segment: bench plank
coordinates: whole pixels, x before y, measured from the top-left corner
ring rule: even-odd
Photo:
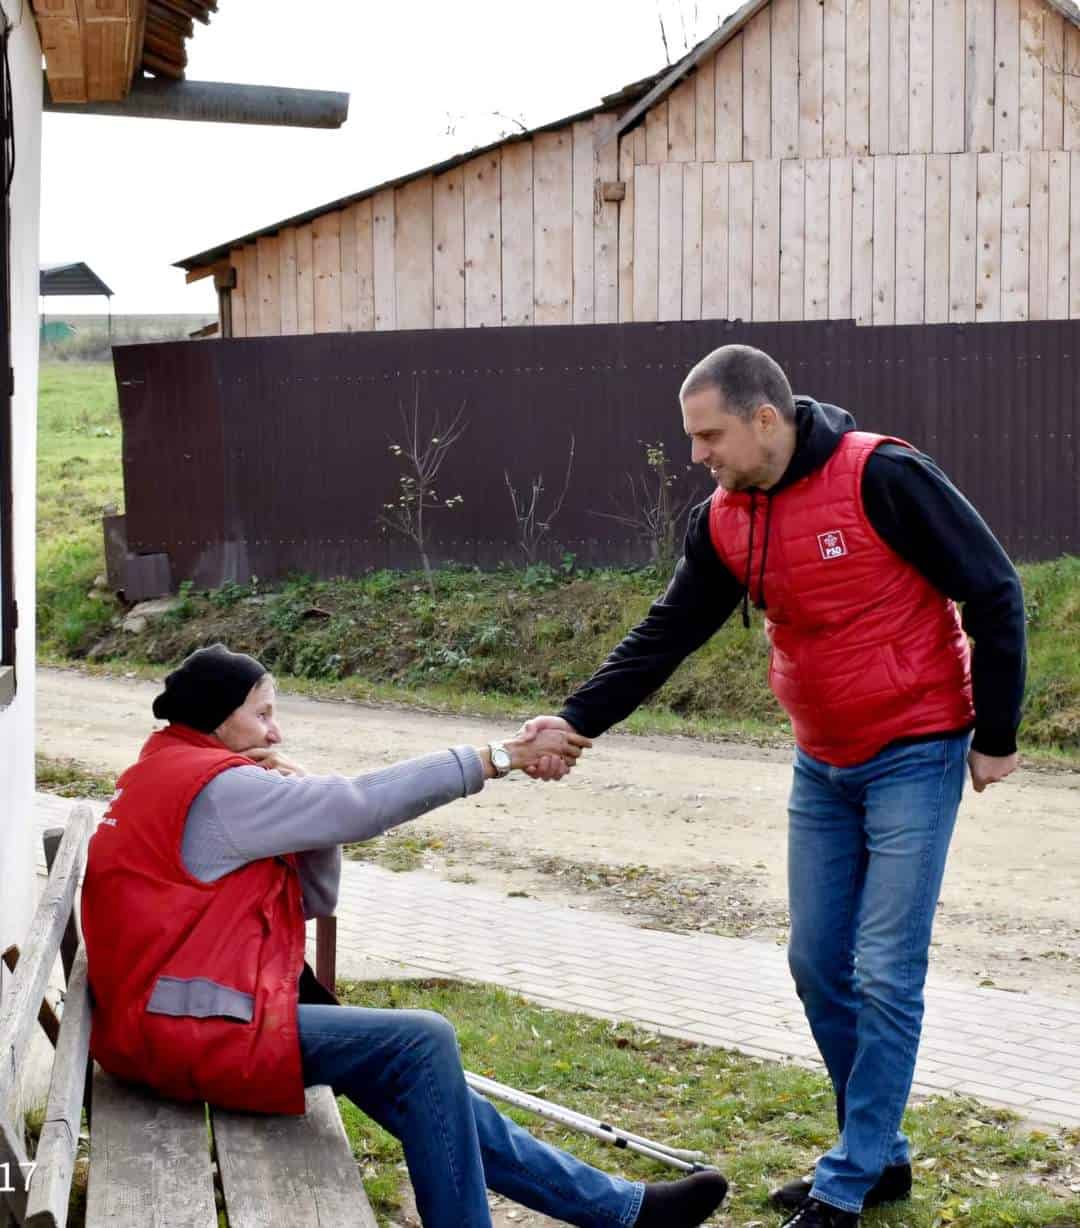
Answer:
[[[95,1066],[93,1085],[93,1116],[86,1228],[217,1228],[209,1142],[204,1106],[159,1100],[117,1081]]]
[[[79,947],[71,969],[55,1056],[46,1115],[35,1155],[37,1166],[30,1184],[25,1228],[64,1228],[81,1126],[81,1113],[86,1085],[91,1020],[85,949]]]
[[[70,919],[85,851],[90,810],[83,804],[74,807],[46,886],[36,909],[23,948],[23,955],[0,1002],[0,1164],[8,1164],[13,1190],[2,1195],[4,1208],[20,1223],[26,1216],[26,1190],[18,1175],[27,1160],[20,1112],[19,1074],[33,1030],[37,1025],[39,1010],[63,934]]]
[[[58,1017],[47,999],[43,997],[38,1012],[38,1021],[46,1035],[51,1045],[55,1048],[58,1038],[60,1025]],[[17,967],[20,956],[20,947],[16,944],[12,944],[3,953],[2,958],[4,965],[10,972],[14,973]]]
[[[70,920],[80,873],[85,854],[86,834],[90,816],[89,808],[81,804],[74,807],[57,856],[34,916],[8,991],[0,1002],[0,1104],[6,1104],[11,1090],[17,1083],[17,1076],[33,1029],[37,1022],[40,1004],[64,933]]]
[[[254,1115],[212,1110],[214,1136],[230,1228],[377,1228],[332,1092],[328,1087],[308,1088],[306,1095],[307,1110],[304,1117]]]
[[[74,907],[67,922],[60,946],[62,964],[66,981],[70,980],[74,960],[79,944],[79,936],[75,916],[76,910]],[[47,870],[51,872],[66,828],[48,828],[43,835],[43,844]],[[94,828],[91,814],[90,819],[90,829]]]
[[[0,1169],[0,1175],[6,1176],[5,1191],[0,1197],[0,1226],[7,1225],[9,1217],[15,1225],[21,1223],[25,1216],[26,1200],[27,1195],[24,1175],[27,1171],[28,1157],[24,1144],[22,1127],[13,1125],[9,1119],[10,1115],[0,1116],[0,1164],[7,1165],[7,1169]]]

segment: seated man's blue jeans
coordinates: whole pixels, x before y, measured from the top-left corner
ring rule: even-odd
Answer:
[[[644,1186],[602,1172],[531,1136],[466,1086],[454,1028],[442,1017],[432,1012],[315,1005],[299,1005],[299,1028],[305,1085],[325,1084],[344,1096],[401,1141],[424,1228],[491,1228],[485,1187],[558,1220],[585,1228],[630,1228],[641,1208]]]
[[[923,995],[932,925],[963,785],[969,739],[967,734],[890,747],[861,765],[836,769],[797,750],[789,812],[790,967],[810,1025],[835,1089],[841,1140],[817,1163],[813,1196],[836,1207],[855,1213],[886,1166],[909,1162],[908,1143],[899,1130],[911,1085],[923,1018]]]

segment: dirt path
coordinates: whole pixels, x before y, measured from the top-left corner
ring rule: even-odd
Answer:
[[[785,802],[789,783],[788,753],[680,738],[641,738],[615,734],[606,736],[568,782],[549,786],[514,777],[413,824],[408,837],[421,845],[424,865],[452,877],[586,907],[614,911],[641,924],[724,932],[782,941],[785,926],[784,889]],[[1080,917],[1076,905],[1080,874],[1080,774],[1025,771],[980,795],[964,795],[932,951],[935,967],[969,983],[991,982],[999,988],[1080,995]],[[490,721],[344,703],[326,703],[285,695],[280,703],[290,752],[311,770],[356,773],[450,744],[481,743],[511,731]],[[41,670],[38,676],[38,750],[50,756],[74,758],[94,768],[117,773],[132,761],[151,726],[150,702],[159,687],[135,680],[88,677],[73,671]]]

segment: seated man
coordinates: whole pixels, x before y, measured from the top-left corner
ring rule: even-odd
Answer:
[[[256,660],[217,645],[193,653],[168,679],[152,710],[169,725],[148,739],[137,762],[119,778],[116,794],[90,843],[81,910],[94,1008],[91,1053],[106,1071],[179,1100],[205,1100],[225,1108],[273,1113],[303,1113],[305,1085],[329,1084],[401,1140],[425,1228],[482,1228],[491,1224],[485,1186],[565,1223],[601,1228],[688,1228],[705,1220],[723,1199],[727,1184],[717,1172],[700,1172],[680,1181],[643,1185],[604,1173],[531,1136],[467,1087],[453,1028],[437,1013],[339,1006],[304,965],[305,917],[332,913],[336,903],[342,843],[370,838],[437,806],[480,791],[485,781],[556,755],[571,767],[589,740],[561,729],[479,748],[457,747],[357,777],[310,777],[280,756],[273,679]]]

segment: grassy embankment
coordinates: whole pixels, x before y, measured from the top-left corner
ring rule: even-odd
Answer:
[[[81,661],[96,644],[95,661],[153,673],[214,637],[259,655],[292,689],[371,700],[389,700],[501,716],[549,708],[590,671],[663,586],[664,577],[650,571],[560,572],[544,567],[485,574],[459,568],[438,574],[434,599],[415,576],[379,572],[351,581],[318,582],[297,578],[269,593],[256,585],[229,585],[213,594],[187,593],[178,609],[137,636],[121,632],[112,625],[119,610],[112,598],[92,587],[103,568],[101,505],[122,500],[119,430],[111,368],[97,364],[46,364],[42,370],[39,463],[38,638],[44,660]],[[657,696],[626,723],[629,730],[782,739],[786,726],[765,683],[765,646],[758,622],[749,634],[735,620],[681,668]],[[1022,567],[1029,608],[1031,668],[1023,731],[1024,751],[1041,757],[1080,762],[1080,557]]]

